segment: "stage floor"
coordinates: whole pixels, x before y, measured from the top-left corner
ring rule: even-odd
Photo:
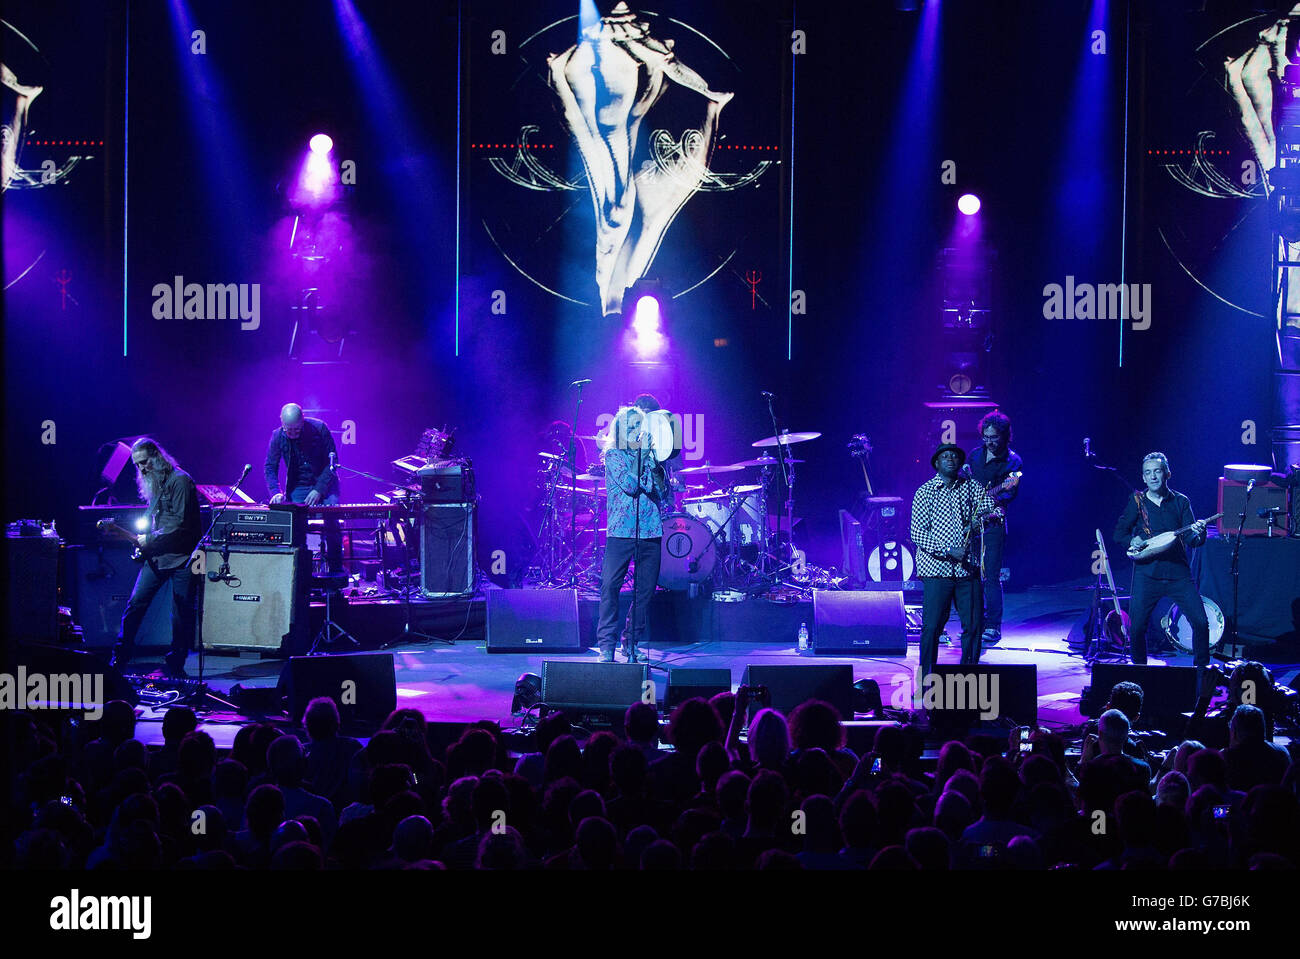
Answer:
[[[461,724],[489,718],[508,728],[519,724],[510,711],[515,681],[524,672],[540,674],[543,659],[595,662],[596,652],[542,655],[487,653],[480,628],[475,639],[464,639],[452,645],[403,643],[390,647],[395,663],[398,707],[418,708],[431,723]],[[1072,654],[1066,638],[1090,599],[1086,592],[1069,588],[1049,588],[1008,595],[1001,643],[984,651],[981,662],[992,664],[1032,664],[1037,667],[1039,724],[1053,729],[1080,723],[1079,698],[1081,689],[1089,683],[1089,670],[1079,654]],[[669,667],[730,668],[733,688],[740,683],[748,664],[851,663],[855,679],[872,678],[879,683],[884,704],[889,707],[894,689],[907,696],[918,665],[918,648],[913,638],[904,657],[874,659],[798,655],[793,643],[719,641],[683,642],[650,646],[651,660],[664,668],[652,670],[659,702],[665,697]],[[215,694],[224,697],[235,683],[245,687],[274,687],[284,663],[247,654],[237,656],[208,654],[204,661],[204,679]],[[203,716],[203,725],[221,747],[229,746],[238,728],[250,721],[247,717],[214,710]],[[161,709],[143,708],[137,735],[145,743],[161,743]],[[940,646],[939,663],[959,661],[958,626],[955,616],[948,626],[952,644]],[[1272,663],[1276,679],[1290,684],[1298,669],[1296,663]],[[1190,665],[1190,654],[1150,658],[1152,664]],[[132,665],[143,673],[153,664],[146,655]],[[186,668],[194,676],[200,663],[192,655]]]

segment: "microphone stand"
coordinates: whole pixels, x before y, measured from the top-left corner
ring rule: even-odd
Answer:
[[[1244,525],[1249,509],[1249,503],[1256,482],[1252,478],[1247,484],[1243,506],[1238,529],[1233,546],[1230,569],[1233,587],[1233,610],[1229,629],[1230,645],[1235,647],[1239,645],[1238,625],[1239,605],[1240,555],[1244,533]]]
[[[203,618],[201,614],[202,594],[197,598],[200,605],[199,615],[196,615],[198,652],[199,666],[197,680],[202,691],[201,695],[237,712],[237,706],[219,698],[203,687],[203,682],[205,659],[205,648],[203,640]],[[229,491],[226,499],[212,519],[208,528],[200,538],[199,544],[209,538],[216,524],[225,513],[236,492],[252,468],[249,464]],[[222,563],[217,574],[207,573],[207,580],[213,582],[230,580],[228,526],[221,542]]]
[[[571,490],[570,573],[567,585],[571,588],[578,588],[578,561],[576,531],[576,501],[577,489],[576,485],[578,472],[576,465],[576,427],[582,400],[582,389],[584,384],[581,380],[573,384],[577,390],[575,410],[571,426],[571,433],[565,461],[572,471],[569,481]]]
[[[791,563],[794,559],[793,526],[793,463],[787,464],[786,459],[789,454],[788,445],[780,442],[781,436],[774,410],[773,395],[769,393],[766,396],[769,413],[773,428],[773,434],[777,441],[778,460],[781,467],[782,481],[787,493],[785,507],[788,523],[789,544]],[[780,544],[781,522],[780,510],[778,511],[776,532],[778,551]],[[781,579],[780,572],[781,560],[778,554],[778,567],[774,574],[775,583],[780,583]]]

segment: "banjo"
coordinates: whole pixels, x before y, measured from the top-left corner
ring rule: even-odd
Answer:
[[[1166,551],[1177,541],[1179,537],[1192,529],[1198,523],[1194,522],[1177,530],[1159,533],[1147,539],[1135,546],[1130,546],[1127,551],[1127,556],[1137,562],[1145,562]],[[1225,515],[1221,512],[1198,522],[1209,523]]]

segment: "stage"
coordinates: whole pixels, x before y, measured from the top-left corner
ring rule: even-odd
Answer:
[[[457,639],[452,644],[397,642],[387,648],[393,654],[398,708],[418,708],[441,737],[452,741],[464,725],[486,719],[517,729],[521,717],[510,714],[515,682],[523,672],[540,675],[544,659],[595,662],[588,630],[584,628],[584,650],[576,654],[487,653],[484,636],[483,599],[413,604],[413,622],[418,629]],[[1053,587],[1008,594],[1002,641],[983,652],[981,663],[993,665],[1033,664],[1037,670],[1038,724],[1063,732],[1084,722],[1079,703],[1081,689],[1089,684],[1090,667],[1066,639],[1086,612],[1090,592],[1080,587]],[[738,637],[650,643],[657,703],[667,694],[668,671],[679,667],[730,669],[733,688],[741,682],[747,665],[851,664],[855,681],[866,677],[879,683],[883,704],[890,707],[892,695],[908,696],[917,666],[916,637],[910,637],[905,657],[873,658],[798,655],[793,630],[778,637],[774,632]],[[272,689],[278,683],[284,661],[248,653],[237,655],[207,653],[203,661],[203,678],[215,695],[228,698],[232,687]],[[338,645],[337,652],[377,651],[398,636],[403,624],[402,606],[390,603],[353,603],[338,618],[358,635],[361,646]],[[256,717],[213,710],[200,717],[219,747],[229,747],[238,728]],[[745,615],[783,621],[812,616],[807,604],[776,605],[753,600],[739,604],[712,604],[736,607],[754,605]],[[161,744],[162,709],[143,708],[136,736],[146,743]],[[957,663],[959,626],[954,616],[947,630],[952,643],[939,646],[939,664]],[[1276,680],[1286,683],[1295,680],[1300,662],[1270,662]],[[161,663],[162,649],[144,652],[132,665],[132,672],[145,672]],[[1190,654],[1153,654],[1150,665],[1190,665]],[[656,607],[670,607],[677,597],[661,591]],[[187,669],[192,678],[198,675],[199,658],[192,654]],[[313,606],[315,629],[323,609]],[[579,608],[585,613],[594,600],[584,599]],[[581,620],[594,625],[594,611]]]

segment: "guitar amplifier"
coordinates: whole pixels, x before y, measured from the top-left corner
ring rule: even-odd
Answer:
[[[215,544],[228,543],[233,546],[306,547],[307,511],[289,504],[268,507],[256,506],[233,506],[220,513],[213,524],[210,541]]]
[[[1243,535],[1268,535],[1268,516],[1258,516],[1260,510],[1279,509],[1273,530],[1273,535],[1287,535],[1287,488],[1271,483],[1256,484],[1251,494],[1248,514],[1246,515]],[[1225,513],[1218,521],[1218,528],[1221,536],[1235,535],[1245,506],[1245,484],[1221,477],[1218,481],[1218,503],[1216,511]]]
[[[295,654],[305,652],[309,611],[308,592],[311,570],[311,553],[304,549],[247,548],[229,549],[229,577],[226,581],[203,578],[202,619],[201,636],[204,649],[259,650]],[[208,549],[205,555],[205,569],[209,575],[221,569],[221,551]]]

